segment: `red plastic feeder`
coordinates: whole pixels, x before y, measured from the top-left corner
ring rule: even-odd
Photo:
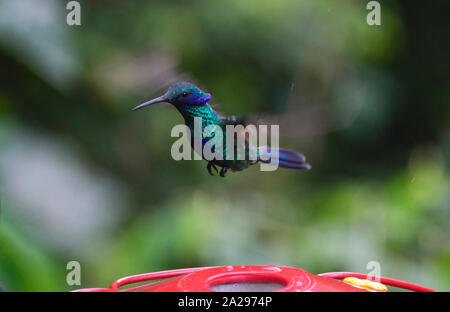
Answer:
[[[150,273],[125,277],[113,282],[109,288],[91,288],[76,290],[78,292],[210,292],[214,291],[221,292],[265,292],[269,291],[284,292],[352,292],[387,291],[386,285],[409,290],[427,292],[435,290],[406,282],[388,278],[380,277],[378,282],[370,281],[366,274],[347,272],[336,272],[314,275],[302,269],[269,265],[270,266],[232,266],[191,268]],[[143,285],[122,288],[123,286],[146,281],[154,281]]]

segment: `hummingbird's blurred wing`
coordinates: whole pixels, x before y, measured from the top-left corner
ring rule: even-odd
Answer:
[[[222,123],[223,131],[226,131],[226,126],[233,126],[235,130],[235,143],[238,137],[243,137],[247,145],[248,143],[250,134],[254,135],[257,139],[258,131],[258,124],[256,118],[250,118],[246,116],[241,117],[233,116],[227,117],[222,117],[221,121]]]
[[[222,117],[223,123],[226,125],[231,125],[235,126],[242,125],[247,133],[254,133],[264,135],[269,138],[270,134],[271,126],[278,124],[276,118],[272,118],[269,116],[262,114],[257,115],[237,116]]]

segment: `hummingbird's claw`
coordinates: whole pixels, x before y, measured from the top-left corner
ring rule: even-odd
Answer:
[[[226,167],[222,167],[221,172],[220,170],[220,175],[221,177],[225,177],[226,172],[227,174],[228,168]]]
[[[210,162],[208,162],[207,169],[210,175],[213,176],[215,175],[212,172],[211,168],[215,168],[213,169],[217,172],[215,173],[219,173],[217,167],[213,164]]]

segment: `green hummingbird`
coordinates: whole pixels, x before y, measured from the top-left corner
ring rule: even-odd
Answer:
[[[134,111],[156,103],[165,102],[172,104],[180,112],[184,119],[186,126],[190,129],[191,137],[191,145],[194,149],[195,142],[194,133],[194,122],[198,117],[201,121],[201,141],[202,147],[213,142],[211,141],[219,127],[226,142],[226,126],[236,126],[241,125],[244,127],[248,126],[247,119],[243,118],[229,117],[225,117],[216,112],[209,104],[211,98],[211,94],[205,92],[196,86],[188,82],[179,82],[170,86],[167,92],[161,96],[139,105],[133,108]],[[210,175],[213,175],[212,168],[224,178],[228,170],[235,171],[241,171],[257,163],[270,163],[275,160],[280,167],[294,169],[303,169],[308,170],[312,167],[306,162],[306,158],[301,154],[294,151],[264,146],[258,147],[250,145],[248,140],[247,133],[237,133],[233,135],[244,135],[244,150],[238,148],[235,143],[240,140],[235,140],[232,157],[227,157],[227,150],[226,145],[222,149],[223,157],[215,159],[209,160],[202,156],[208,162],[207,169]],[[208,136],[203,132],[208,125],[211,130]],[[220,174],[217,166],[221,167]],[[254,157],[249,157],[252,152]]]

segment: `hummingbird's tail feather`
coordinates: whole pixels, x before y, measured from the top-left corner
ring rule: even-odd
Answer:
[[[259,150],[260,154],[264,153],[266,154],[270,154],[270,159],[266,160],[259,159],[260,162],[266,163],[270,163],[278,160],[278,166],[284,168],[296,169],[303,170],[308,170],[312,168],[306,161],[306,157],[303,155],[297,152],[289,150],[277,148],[277,149],[270,147],[260,147]]]
[[[279,160],[278,165],[280,166],[278,167],[286,168],[304,170],[310,170],[311,168],[311,166],[306,162],[292,162],[280,159]]]

